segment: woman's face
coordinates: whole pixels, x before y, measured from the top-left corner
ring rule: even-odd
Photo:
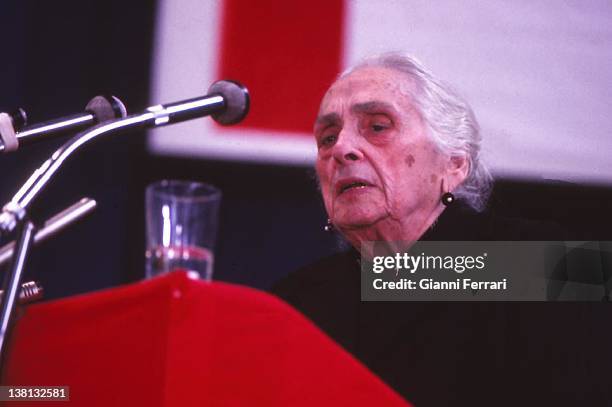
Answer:
[[[420,220],[428,218],[440,206],[440,198],[443,193],[443,179],[449,159],[440,153],[429,139],[424,122],[412,103],[409,93],[412,85],[405,75],[386,68],[371,67],[359,69],[334,83],[323,98],[314,131],[318,149],[316,168],[326,209],[332,222],[341,229],[355,229],[372,226],[383,220],[394,220],[404,225],[419,226]]]

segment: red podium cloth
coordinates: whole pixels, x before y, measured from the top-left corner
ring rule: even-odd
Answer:
[[[19,319],[12,335],[3,377],[3,385],[70,386],[70,402],[45,402],[44,405],[123,406],[228,406],[259,405],[271,406],[366,405],[408,406],[403,399],[300,314],[277,298],[250,288],[221,283],[208,283],[192,279],[184,272],[175,272],[162,277],[122,287],[26,307]],[[23,406],[30,404],[40,406],[39,402],[14,402],[9,404]]]

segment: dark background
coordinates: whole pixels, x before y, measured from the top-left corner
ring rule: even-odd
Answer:
[[[67,163],[33,209],[34,219],[42,220],[85,196],[97,199],[98,207],[92,216],[35,249],[24,279],[38,279],[44,284],[47,298],[56,298],[140,280],[144,274],[144,188],[147,183],[162,178],[177,178],[201,180],[215,184],[223,191],[223,198],[214,278],[265,289],[274,281],[298,267],[337,249],[335,237],[322,231],[326,217],[316,189],[313,171],[307,168],[155,157],[146,154],[144,133],[136,132],[100,141],[82,151]],[[131,113],[142,111],[149,103],[149,77],[155,10],[155,0],[134,0],[129,2],[88,0],[43,2],[10,0],[3,3],[0,19],[0,31],[5,51],[0,70],[0,110],[25,107],[31,124],[82,111],[89,100],[97,94],[111,93],[121,98]],[[555,220],[569,230],[571,238],[579,240],[602,239],[612,240],[608,211],[612,203],[612,188],[539,181],[498,180],[491,203],[494,211],[506,215]],[[5,204],[25,180],[64,140],[55,140],[25,148],[16,153],[0,156],[0,201]]]

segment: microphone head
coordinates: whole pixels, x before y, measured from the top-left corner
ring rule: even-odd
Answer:
[[[27,122],[27,115],[24,109],[20,108],[16,108],[18,109],[15,109],[11,112],[9,114],[11,117],[13,124],[13,126],[16,131],[20,131],[22,128],[26,126]]]
[[[223,111],[212,115],[214,120],[223,125],[230,125],[238,123],[243,120],[249,111],[250,101],[248,89],[238,82],[227,80],[221,80],[212,84],[208,91],[208,95],[219,94],[224,98],[226,107]]]
[[[93,114],[97,122],[99,123],[118,118],[125,118],[127,115],[127,111],[124,104],[117,98],[114,96],[110,95],[108,96],[97,96],[90,100],[85,109],[92,114]]]

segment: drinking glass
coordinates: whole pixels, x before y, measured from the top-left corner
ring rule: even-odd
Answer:
[[[146,190],[146,277],[150,278],[168,272],[179,269],[197,272],[203,280],[211,281],[214,259],[213,253],[217,231],[219,206],[222,193],[214,186],[200,182],[176,180],[163,180],[149,185]]]

